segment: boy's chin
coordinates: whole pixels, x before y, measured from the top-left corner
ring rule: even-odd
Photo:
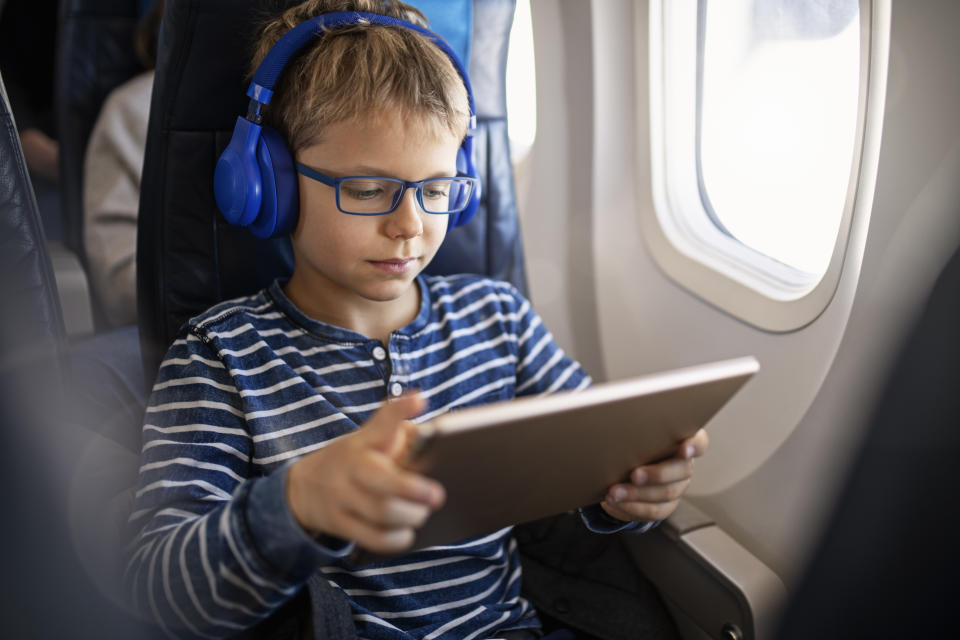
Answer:
[[[416,287],[415,282],[415,276],[398,278],[372,286],[366,287],[361,291],[358,292],[365,298],[372,301],[388,303],[398,300],[408,295]]]

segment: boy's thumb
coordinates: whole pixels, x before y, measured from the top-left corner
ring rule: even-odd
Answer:
[[[405,443],[406,435],[405,422],[423,412],[426,402],[418,393],[414,392],[389,401],[380,408],[369,421],[365,429],[372,445],[391,456],[395,455]]]

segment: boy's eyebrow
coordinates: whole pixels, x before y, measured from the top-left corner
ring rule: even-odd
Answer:
[[[377,167],[366,165],[357,165],[345,170],[339,171],[341,177],[346,176],[368,176],[391,177],[397,177],[390,172]],[[455,167],[452,171],[446,170],[440,170],[419,179],[421,180],[442,177],[452,177],[458,175]]]

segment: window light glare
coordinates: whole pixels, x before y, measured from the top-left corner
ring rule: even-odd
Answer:
[[[536,83],[533,34],[530,4],[529,0],[518,0],[508,44],[506,76],[506,98],[508,117],[508,132],[513,158],[522,158],[531,148],[535,139],[537,123],[536,106]]]
[[[843,24],[829,25],[830,15],[816,15],[820,22],[812,27],[789,22],[811,16],[770,14],[769,30],[762,33],[752,0],[727,0],[707,3],[703,59],[700,158],[705,200],[722,226],[738,241],[786,265],[819,278],[829,266],[845,204],[854,150],[859,87],[860,33],[856,0],[833,2],[835,19]]]

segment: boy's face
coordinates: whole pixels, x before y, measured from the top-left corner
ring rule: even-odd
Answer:
[[[389,302],[416,295],[412,282],[431,260],[444,239],[449,215],[424,213],[417,202],[415,190],[408,189],[398,207],[389,214],[373,216],[352,215],[341,212],[337,207],[335,189],[299,174],[300,204],[299,220],[291,238],[296,258],[294,278],[305,284],[311,293],[324,298],[324,304],[338,304],[350,308],[363,301]],[[298,161],[333,177],[358,176],[390,177],[410,181],[456,175],[456,156],[460,141],[451,134],[431,135],[416,118],[403,119],[399,113],[387,113],[374,118],[365,118],[337,123],[326,128],[320,142],[299,151],[295,156]]]

